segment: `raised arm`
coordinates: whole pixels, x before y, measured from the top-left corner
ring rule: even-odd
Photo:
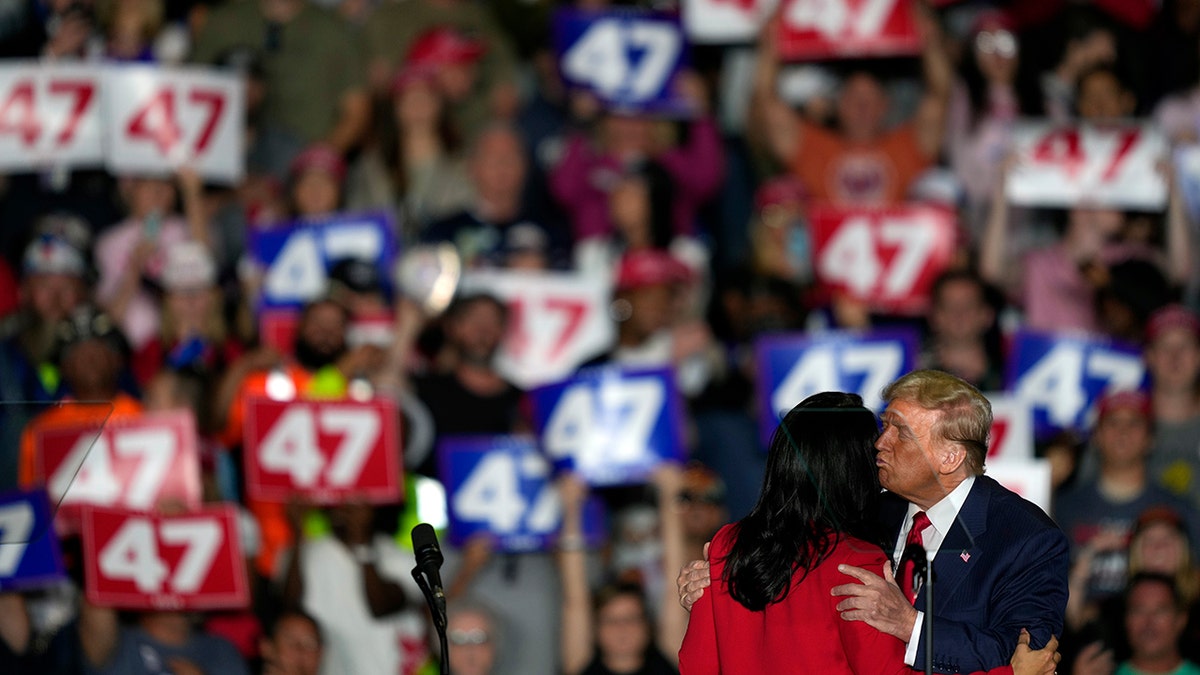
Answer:
[[[588,665],[594,657],[594,633],[591,592],[588,584],[586,568],[586,548],[583,533],[583,509],[588,489],[579,478],[566,473],[557,483],[563,506],[563,519],[559,537],[558,567],[561,579],[562,595],[561,658],[564,675],[579,675]]]
[[[1193,276],[1192,269],[1193,245],[1189,219],[1173,165],[1169,161],[1164,163],[1162,171],[1168,186],[1168,201],[1165,224],[1166,244],[1169,277],[1174,284],[1184,286],[1188,284]]]
[[[803,141],[802,126],[794,111],[778,95],[777,84],[779,69],[778,39],[779,21],[778,15],[764,25],[759,38],[750,109],[751,124],[748,131],[751,141],[757,143],[781,166],[790,166]]]
[[[657,489],[660,528],[663,544],[663,577],[669,579],[670,575],[681,568],[685,561],[685,538],[682,519],[678,506],[679,495],[682,491],[682,471],[678,465],[667,463],[658,468],[654,475],[654,482]],[[678,667],[678,656],[688,625],[688,614],[680,604],[678,596],[668,584],[664,584],[663,593],[658,611],[657,641],[660,651]]]
[[[78,625],[80,642],[86,663],[92,668],[103,669],[113,657],[120,637],[120,628],[116,611],[109,608],[98,607],[81,598]]]
[[[953,69],[945,50],[943,36],[936,16],[924,2],[919,2],[917,7],[918,17],[918,26],[923,45],[922,58],[925,92],[917,110],[914,121],[918,145],[927,158],[936,159],[940,153],[945,132],[946,113],[953,84]]]
[[[988,283],[1008,290],[1013,278],[1010,269],[1011,265],[1007,259],[1008,233],[1010,211],[1006,194],[1007,173],[1011,170],[1012,160],[1006,160],[1000,170],[996,178],[984,232],[980,247],[979,266],[980,276]]]

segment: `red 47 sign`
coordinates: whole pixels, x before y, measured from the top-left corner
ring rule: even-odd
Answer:
[[[462,284],[465,291],[485,290],[504,300],[509,308],[509,329],[496,365],[506,377],[519,386],[529,388],[560,380],[572,374],[581,363],[608,348],[613,340],[613,326],[607,312],[611,291],[609,280],[592,276],[567,273],[531,273],[485,271],[472,273],[464,277]]]
[[[38,476],[45,481],[51,502],[60,504],[56,525],[62,531],[75,531],[82,505],[122,508],[137,511],[149,511],[167,499],[177,500],[188,506],[200,505],[201,487],[194,418],[190,412],[178,411],[152,414],[107,422],[98,435],[94,425],[54,427],[39,430],[36,437]]]
[[[175,516],[143,514],[111,509],[89,508],[83,511],[83,562],[88,600],[96,605],[132,609],[202,610],[246,607],[249,599],[247,579],[237,529],[237,517],[233,506],[227,505]]]
[[[344,401],[278,401],[254,397],[248,401],[244,448],[247,491],[252,498],[270,501],[284,501],[294,494],[301,493],[318,502],[333,503],[352,497],[378,502],[394,502],[401,498],[401,448],[398,413],[394,405],[382,398],[366,402]]]
[[[230,75],[193,69],[175,70],[144,66],[125,66],[104,70],[105,118],[109,169],[115,173],[167,173],[187,164],[210,179],[232,183],[241,179],[243,168],[243,90],[240,80]]]
[[[1082,203],[1147,210],[1159,210],[1165,206],[1168,188],[1157,166],[1166,154],[1166,143],[1161,133],[1148,124],[1129,123],[1123,124],[1064,126],[1041,122],[1027,122],[1017,125],[1013,139],[1017,160],[1007,180],[1007,194],[1012,203],[1036,206],[1071,207]]]
[[[927,308],[931,284],[949,263],[954,252],[955,230],[954,216],[950,211],[934,206],[909,205],[900,207],[871,209],[852,209],[836,207],[818,207],[810,213],[817,279],[826,287],[868,303],[877,311],[895,314],[919,314]]]
[[[919,53],[921,46],[911,0],[783,0],[778,38],[781,57],[790,60],[827,59],[849,57],[906,55]]]
[[[66,65],[51,67],[30,64],[0,67],[0,169],[27,169],[40,166],[97,165],[102,164],[100,69],[93,66],[76,66]]]

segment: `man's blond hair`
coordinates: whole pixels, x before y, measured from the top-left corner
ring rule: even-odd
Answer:
[[[936,437],[961,446],[966,450],[966,464],[974,476],[983,474],[993,416],[990,402],[970,383],[946,372],[926,369],[913,371],[903,376],[887,386],[882,393],[884,400],[889,403],[898,400],[909,400],[924,409],[941,412],[931,431]]]

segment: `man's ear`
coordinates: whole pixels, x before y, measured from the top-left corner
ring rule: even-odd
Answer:
[[[944,450],[942,451],[940,464],[938,468],[941,475],[947,475],[955,473],[962,467],[966,460],[967,452],[966,448],[957,443],[947,443]]]

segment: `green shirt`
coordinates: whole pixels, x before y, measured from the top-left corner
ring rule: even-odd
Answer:
[[[264,123],[294,136],[307,144],[326,138],[335,127],[340,115],[340,103],[345,94],[355,91],[366,91],[364,61],[361,46],[348,24],[332,12],[312,5],[306,0],[296,16],[277,28],[278,34],[272,37],[268,23],[262,13],[259,0],[234,0],[214,11],[197,37],[191,57],[192,62],[212,64],[236,49],[252,49],[262,61],[266,86],[263,114]]]

